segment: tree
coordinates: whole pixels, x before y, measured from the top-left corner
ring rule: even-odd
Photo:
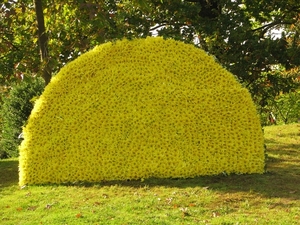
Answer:
[[[109,11],[110,4],[94,3],[79,1],[73,4],[73,1],[66,0],[55,3],[51,1],[46,1],[36,0],[33,5],[29,0],[21,1],[8,0],[0,4],[0,16],[5,19],[0,21],[0,45],[1,49],[0,56],[1,61],[0,66],[1,84],[7,84],[22,79],[23,76],[32,76],[41,75],[48,83],[50,73],[55,73],[65,64],[69,61],[98,44],[104,42],[103,33],[104,26],[108,27]],[[40,62],[39,52],[41,52],[41,56],[43,63]]]
[[[43,65],[42,72],[42,76],[45,81],[46,86],[50,81],[51,79],[51,69],[49,64],[48,47],[48,38],[47,33],[45,28],[44,17],[42,2],[41,0],[35,0],[35,8],[36,16],[38,31],[38,35],[39,45],[40,49],[41,61]]]
[[[52,75],[59,71],[62,66],[97,45],[109,41],[113,41],[125,38],[129,39],[157,35],[182,41],[196,45],[215,57],[217,61],[234,74],[241,83],[249,89],[261,113],[268,113],[272,108],[272,102],[282,94],[299,90],[300,42],[300,4],[298,0],[281,1],[277,0],[144,0],[125,1],[121,0],[62,0],[58,3],[53,0],[22,0],[4,0],[0,5],[0,77],[1,91],[7,91],[12,84],[19,82],[25,77],[31,77],[42,76],[48,84]]]
[[[0,4],[0,50],[0,84],[9,84],[14,81],[19,80],[27,73],[37,73],[38,69],[36,66],[38,61],[38,52],[35,44],[34,33],[35,35],[34,10],[33,5],[28,1],[20,1],[8,0]]]
[[[54,73],[69,61],[98,44],[119,39],[150,36],[154,33],[167,38],[172,38],[193,44],[198,39],[197,45],[216,57],[221,64],[237,76],[240,81],[248,88],[254,96],[259,96],[257,102],[263,102],[266,86],[270,85],[280,87],[287,81],[289,89],[293,86],[293,77],[287,79],[281,76],[274,76],[274,71],[278,66],[287,71],[298,67],[300,63],[299,38],[300,25],[299,20],[300,3],[295,0],[284,2],[276,0],[239,0],[235,1],[227,0],[171,0],[100,1],[92,0],[82,0],[74,2],[70,0],[64,0],[57,3],[50,0],[44,0],[44,8],[45,26],[48,36],[48,46],[49,50],[47,64]],[[4,35],[0,40],[6,51],[0,55],[6,67],[1,67],[0,74],[7,80],[14,74],[29,72],[35,74],[39,71],[40,63],[38,59],[37,28],[35,21],[34,7],[30,1],[18,1],[8,0],[2,4],[1,12],[4,16],[3,27],[0,31]],[[272,33],[277,30],[283,33],[276,36]]]

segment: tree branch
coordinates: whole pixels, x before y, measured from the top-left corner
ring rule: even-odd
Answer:
[[[173,23],[175,22],[171,23],[168,23],[168,21],[162,21],[162,24],[160,24],[150,29],[149,30],[149,31],[153,31],[159,28],[165,26],[169,26],[167,25],[172,26],[177,26],[175,25],[179,26],[177,25],[182,26],[187,26],[187,24],[183,23],[175,23],[177,22]]]
[[[277,25],[289,25],[294,23],[290,22],[284,21],[286,17],[286,14],[282,14],[284,15],[280,18],[274,21],[264,25],[258,28],[250,30],[253,32],[257,32],[256,31],[262,30],[262,34],[266,33],[268,30]],[[298,12],[298,8],[299,10],[300,8],[296,7],[294,7],[290,9],[289,12],[285,12],[288,13],[292,12],[290,11]]]
[[[167,22],[164,21],[163,23],[154,27],[150,29],[149,30],[149,31],[153,31],[161,27],[168,25]]]
[[[46,85],[50,82],[51,78],[51,68],[49,68],[49,64],[48,47],[48,39],[47,34],[45,28],[44,17],[42,5],[42,0],[35,0],[35,8],[37,20],[38,28],[38,37],[40,46],[41,60],[43,62],[42,75],[45,81]]]
[[[283,22],[280,20],[276,21],[274,21],[270,23],[264,25],[258,28],[250,30],[254,32],[261,30],[263,30],[263,34],[264,33],[269,29],[277,25],[282,24],[282,25],[285,24],[289,24],[291,23]]]
[[[15,50],[19,51],[19,48],[15,45],[9,40],[5,37],[4,36],[0,37],[7,43],[12,46]]]

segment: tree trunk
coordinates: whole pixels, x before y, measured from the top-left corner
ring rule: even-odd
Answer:
[[[51,79],[51,70],[49,62],[48,49],[48,39],[47,34],[45,29],[44,18],[42,3],[42,0],[35,0],[35,10],[37,19],[38,31],[38,38],[40,47],[40,51],[42,66],[42,76],[45,81],[46,86],[50,81]]]

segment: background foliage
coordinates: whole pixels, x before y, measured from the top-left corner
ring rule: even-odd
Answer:
[[[49,48],[52,66],[55,72],[66,63],[96,45],[107,41],[124,38],[144,37],[155,34],[166,37],[170,37],[188,42],[197,42],[198,46],[215,55],[221,64],[225,66],[249,87],[253,85],[253,92],[257,92],[255,83],[261,76],[262,72],[266,73],[274,70],[274,65],[280,65],[287,71],[300,65],[299,36],[300,3],[295,0],[284,2],[276,0],[251,1],[245,0],[232,1],[228,0],[215,1],[211,0],[190,0],[186,1],[178,0],[169,1],[159,0],[129,1],[95,0],[85,1],[81,0],[74,2],[70,0],[64,0],[57,3],[52,0],[43,0],[44,8],[45,23],[49,38]],[[37,27],[35,20],[34,6],[32,2],[27,0],[21,2],[17,1],[7,0],[1,6],[1,15],[4,19],[1,23],[1,51],[1,74],[4,80],[8,80],[19,73],[38,72],[39,65]],[[274,84],[273,80],[267,80]]]
[[[30,114],[33,107],[33,103],[34,97],[39,96],[42,92],[44,87],[44,83],[43,79],[39,78],[31,79],[30,79],[17,85],[13,85],[7,97],[3,99],[3,103],[1,109],[1,116],[2,120],[1,122],[2,132],[2,136],[0,142],[0,154],[1,158],[8,157],[18,157],[18,146],[22,139],[17,137],[22,133],[22,127],[26,122]]]
[[[64,65],[95,46],[104,42],[126,38],[144,37],[153,35],[157,35],[194,44],[215,56],[216,60],[230,71],[249,89],[261,115],[263,124],[268,124],[267,116],[275,108],[275,104],[282,94],[286,96],[299,90],[300,40],[300,2],[296,0],[281,1],[277,0],[177,0],[137,0],[133,1],[93,0],[63,0],[58,2],[53,0],[38,0],[43,2],[45,25],[48,38],[49,57],[47,62],[54,74]],[[8,90],[12,82],[20,80],[25,76],[32,76],[41,75],[44,66],[40,59],[38,35],[34,3],[30,0],[19,1],[13,0],[3,0],[0,4],[0,82],[3,90]],[[291,122],[296,119],[288,118],[278,117],[283,122]],[[281,108],[276,111],[276,115],[280,115]]]

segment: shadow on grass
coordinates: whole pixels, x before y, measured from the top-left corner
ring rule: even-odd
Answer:
[[[282,138],[288,138],[286,137],[291,138],[296,138],[300,136],[300,129],[299,132],[292,132],[294,131],[282,133],[278,132],[279,133],[275,136]],[[300,128],[300,125],[299,126]]]
[[[300,178],[300,174],[294,174],[292,170],[290,173],[283,173],[280,168],[276,168],[275,172],[270,171],[263,174],[252,174],[234,175],[234,174],[227,176],[223,175],[211,176],[204,176],[188,179],[164,179],[152,178],[146,179],[143,182],[139,180],[117,181],[104,181],[97,183],[93,183],[83,182],[63,184],[65,186],[94,187],[121,186],[135,188],[147,187],[151,188],[156,187],[183,188],[181,189],[200,187],[223,193],[233,193],[240,192],[252,194],[257,194],[267,198],[284,198],[292,200],[300,200],[300,186],[298,185]]]
[[[107,186],[116,185],[136,187],[138,188],[143,186],[147,186],[151,187],[160,186],[181,188],[194,187],[201,187],[206,188],[220,192],[229,193],[241,192],[250,193],[256,193],[269,198],[277,197],[282,198],[288,198],[298,200],[300,199],[300,188],[298,184],[300,179],[300,175],[294,175],[292,174],[284,175],[277,173],[272,172],[268,172],[264,174],[240,175],[234,175],[226,176],[222,175],[214,176],[206,176],[189,179],[148,179],[143,182],[139,181],[113,181],[103,182],[98,185],[103,186]],[[89,184],[82,184],[85,186],[89,186]]]
[[[136,187],[147,186],[151,187],[162,186],[182,188],[193,187],[205,187],[219,192],[230,193],[239,192],[252,193],[256,193],[268,198],[286,198],[294,200],[300,200],[300,162],[299,158],[300,148],[300,144],[283,144],[273,139],[267,139],[265,144],[273,144],[274,146],[269,153],[267,148],[267,154],[277,155],[277,157],[269,156],[267,159],[266,170],[267,172],[263,174],[254,174],[232,175],[226,176],[222,175],[214,176],[203,176],[191,179],[148,179],[144,182],[136,181],[118,181],[104,182],[100,183],[100,187],[102,186],[119,185]]]
[[[280,163],[284,164],[284,168],[281,168],[282,172],[286,172],[284,173],[290,172],[295,174],[298,175],[300,174],[300,157],[299,159],[300,151],[300,139],[295,143],[283,143],[272,138],[273,139],[266,139],[267,151],[268,156],[267,160],[268,164],[272,167],[273,166],[277,167],[280,166],[275,164],[280,164]]]
[[[280,142],[273,138],[269,139],[267,139],[266,138],[265,143],[267,146],[271,146],[273,150],[274,147],[279,148],[283,150],[290,149],[292,149],[298,152],[299,152],[300,146],[300,142],[298,143],[291,143],[289,144]]]
[[[300,162],[287,164],[283,166],[279,165],[285,161],[280,159],[276,161],[270,161],[266,164],[271,169],[264,174],[238,175],[231,175],[227,176],[223,175],[213,176],[203,176],[190,179],[157,179],[153,178],[147,179],[143,182],[139,181],[108,181],[97,183],[91,183],[81,182],[69,184],[64,184],[62,185],[67,186],[99,187],[116,185],[121,186],[126,186],[134,188],[138,188],[146,186],[151,187],[155,187],[160,186],[182,188],[182,189],[190,187],[199,187],[208,188],[215,191],[226,193],[244,192],[247,193],[256,193],[269,198],[275,197],[282,198],[287,198],[295,200],[300,200],[300,187],[299,183],[300,179],[300,171],[299,166]],[[0,161],[0,189],[13,185],[17,185],[18,179],[18,160],[6,160],[4,161]],[[45,186],[58,186],[54,184],[44,185]]]

